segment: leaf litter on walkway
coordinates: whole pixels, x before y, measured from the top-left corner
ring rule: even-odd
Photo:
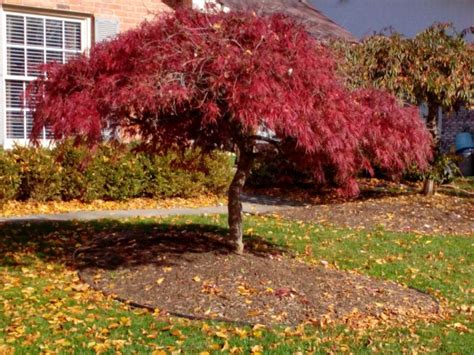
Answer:
[[[167,208],[188,207],[193,208],[220,205],[226,204],[226,200],[224,197],[211,195],[203,195],[190,198],[173,198],[163,199],[137,198],[121,201],[112,201],[96,200],[89,202],[82,202],[77,200],[67,201],[50,201],[46,202],[28,201],[7,201],[4,206],[0,208],[0,217],[21,216],[37,214],[52,214],[79,211],[121,210],[134,209],[160,209]]]

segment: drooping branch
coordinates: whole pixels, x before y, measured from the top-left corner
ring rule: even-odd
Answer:
[[[259,135],[254,135],[249,137],[249,140],[266,142],[278,148],[280,147],[281,140],[277,138],[267,137]]]

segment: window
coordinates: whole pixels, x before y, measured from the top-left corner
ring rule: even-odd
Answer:
[[[40,73],[40,65],[52,62],[63,63],[83,52],[89,45],[87,19],[64,18],[27,14],[4,12],[2,18],[4,39],[2,37],[3,67],[3,100],[4,134],[5,142],[9,140],[28,140],[32,125],[32,119],[31,112],[23,107],[24,92],[29,82],[35,79]],[[48,130],[44,129],[42,139],[48,139]]]

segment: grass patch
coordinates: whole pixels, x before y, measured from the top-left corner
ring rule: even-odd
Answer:
[[[307,351],[322,353],[349,351],[360,353],[371,352],[435,351],[445,353],[466,353],[474,348],[474,336],[472,308],[474,291],[474,239],[467,237],[440,235],[427,236],[388,232],[381,229],[370,233],[350,230],[334,229],[270,217],[246,217],[245,227],[246,237],[257,242],[261,238],[286,248],[311,262],[319,263],[323,260],[336,267],[402,283],[432,294],[444,300],[451,314],[448,320],[434,324],[422,322],[405,327],[395,328],[380,327],[368,330],[350,330],[342,326],[307,327],[264,329],[169,318],[130,308],[85,287],[78,279],[75,271],[71,266],[71,253],[75,248],[85,244],[94,234],[103,231],[119,231],[124,229],[145,232],[155,229],[167,229],[185,225],[225,234],[226,216],[194,217],[189,216],[160,219],[140,219],[117,221],[42,223],[4,225],[0,231],[0,353],[14,350],[18,353],[63,352],[95,353],[136,352],[163,354],[178,351],[187,353],[212,352],[223,349],[229,352],[254,353],[264,352],[282,354]]]
[[[455,180],[454,185],[469,192],[474,193],[474,176],[470,176],[472,177],[467,177],[459,178]]]
[[[439,191],[445,194],[450,195],[462,197],[472,197],[474,194],[474,177],[473,176],[469,177],[463,177],[457,178],[451,183],[446,185],[442,185],[439,187]]]

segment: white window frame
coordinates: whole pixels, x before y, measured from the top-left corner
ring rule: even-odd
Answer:
[[[35,76],[28,76],[27,71],[24,76],[12,75],[8,75],[7,71],[7,27],[6,23],[7,15],[56,20],[76,22],[81,24],[81,52],[85,52],[90,48],[92,39],[91,32],[91,17],[85,16],[71,16],[60,14],[44,14],[40,12],[36,13],[28,11],[23,12],[18,10],[12,11],[4,8],[0,8],[0,51],[1,55],[0,66],[0,145],[6,149],[10,149],[15,145],[29,145],[30,141],[26,137],[22,139],[14,138],[7,138],[6,80],[30,81],[34,80]],[[39,49],[36,47],[26,45],[26,24],[25,27],[25,45],[18,45],[18,48],[33,49]],[[42,139],[40,143],[44,146],[49,146],[52,142],[47,139]],[[43,47],[39,47],[45,51],[44,59],[46,60],[46,41]],[[66,53],[64,47],[57,52]],[[15,45],[9,44],[8,47],[15,47]],[[63,42],[64,40],[64,26],[63,28]],[[26,59],[25,61],[25,71],[26,70]],[[26,124],[24,130],[26,131]]]

